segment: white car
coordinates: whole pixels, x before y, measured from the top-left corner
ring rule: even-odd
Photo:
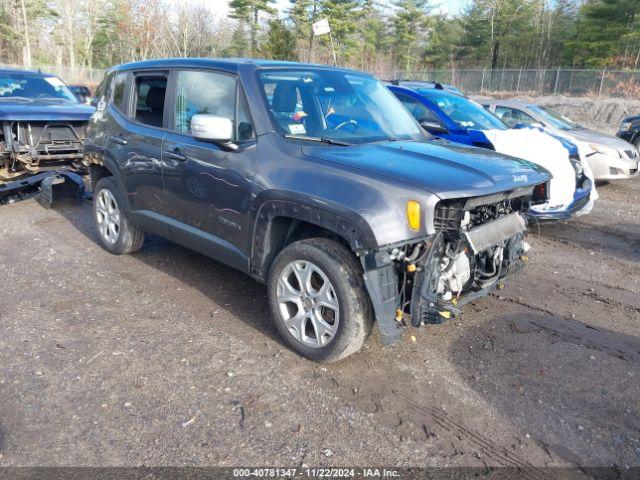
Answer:
[[[552,134],[566,138],[577,146],[580,153],[580,157],[588,161],[595,179],[604,181],[626,179],[638,175],[638,166],[640,159],[640,154],[635,146],[615,136],[587,129],[566,117],[548,108],[518,100],[497,100],[489,102],[483,102],[485,107],[498,116],[503,122],[512,127],[518,125],[539,127]]]

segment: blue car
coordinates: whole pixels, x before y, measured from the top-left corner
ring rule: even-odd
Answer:
[[[59,77],[34,71],[0,69],[0,121],[2,125],[0,145],[0,186],[3,192],[9,189],[6,185],[9,181],[15,182],[22,178],[49,170],[66,169],[81,169],[81,162],[83,158],[83,145],[86,127],[96,108],[79,103],[76,97]]]
[[[494,115],[456,89],[450,88],[434,82],[410,82],[394,82],[387,86],[404,105],[425,130],[438,137],[453,142],[493,150],[530,161],[546,168],[553,176],[550,188],[549,203],[532,209],[531,213],[539,219],[566,219],[589,212],[597,198],[592,173],[588,165],[581,161],[576,146],[564,139],[552,136],[537,128],[510,128]]]

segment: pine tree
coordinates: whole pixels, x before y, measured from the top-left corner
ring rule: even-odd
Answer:
[[[249,42],[248,44],[245,28],[243,22],[238,22],[231,37],[230,43],[222,52],[222,57],[245,57],[249,49]]]
[[[285,24],[281,19],[271,19],[268,24],[268,30],[263,48],[265,55],[275,60],[279,60],[292,61],[297,60],[296,47],[296,40],[293,33]]]
[[[394,20],[394,46],[396,61],[396,65],[405,72],[411,72],[419,62],[421,46],[424,46],[428,34],[429,14],[431,7],[428,0],[398,0],[395,4],[397,9]]]
[[[625,67],[634,65],[640,53],[640,0],[590,0],[581,6],[578,16],[577,31],[576,39],[568,46],[573,52],[577,63],[586,66],[596,67],[611,66]]]
[[[274,13],[273,8],[269,5],[274,0],[231,0],[229,5],[232,10],[231,18],[244,22],[249,25],[250,33],[250,53],[251,57],[255,57],[258,52],[257,40],[259,27],[260,13]]]

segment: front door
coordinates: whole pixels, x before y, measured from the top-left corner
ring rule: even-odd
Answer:
[[[164,138],[163,149],[164,180],[167,216],[172,217],[172,237],[179,243],[186,243],[208,255],[244,269],[250,249],[249,233],[251,229],[249,212],[256,156],[256,142],[243,91],[236,76],[221,72],[202,70],[180,70],[172,73],[172,84],[176,95],[172,98],[173,126]],[[211,114],[231,118],[235,127],[235,142],[238,146],[237,150],[229,151],[213,143],[199,141],[191,136],[190,120],[194,114]],[[202,247],[193,246],[193,241],[202,240]]]

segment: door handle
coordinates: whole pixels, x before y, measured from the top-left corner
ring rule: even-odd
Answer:
[[[111,142],[121,145],[127,145],[128,141],[118,136],[110,136],[110,138],[109,138]]]
[[[178,150],[174,150],[176,151],[165,151],[165,154],[167,158],[173,160],[181,162],[186,161],[187,157]]]

